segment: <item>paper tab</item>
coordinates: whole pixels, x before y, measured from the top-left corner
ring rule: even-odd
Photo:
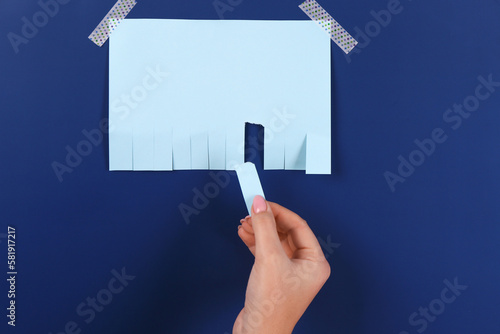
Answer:
[[[278,170],[285,169],[285,142],[284,135],[279,133],[273,133],[273,131],[265,127],[264,146],[264,170]]]
[[[259,195],[265,198],[264,194],[258,174],[254,164],[250,162],[245,163],[237,166],[236,171],[242,192],[247,208],[249,214],[251,214],[251,207],[255,196]]]

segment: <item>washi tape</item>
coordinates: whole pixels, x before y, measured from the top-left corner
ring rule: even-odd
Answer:
[[[110,35],[124,18],[128,15],[132,8],[136,5],[137,1],[133,0],[118,0],[117,2],[107,14],[105,17],[88,37],[90,40],[100,47],[106,42]]]
[[[323,28],[326,32],[330,34],[331,38],[347,55],[358,43],[336,20],[314,0],[307,0],[299,5],[302,11]]]
[[[246,162],[246,163],[239,165],[235,168],[242,192],[247,208],[249,214],[251,214],[251,209],[253,202],[254,196],[259,195],[265,198],[264,194],[258,174],[254,164],[250,162]]]

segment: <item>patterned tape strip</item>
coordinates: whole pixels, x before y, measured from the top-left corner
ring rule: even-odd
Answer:
[[[118,0],[116,4],[112,8],[91,34],[90,34],[88,38],[97,45],[101,47],[105,43],[109,37],[111,33],[128,14],[131,10],[136,4],[136,0]]]
[[[332,40],[347,54],[355,47],[358,43],[350,34],[319,5],[315,0],[307,0],[298,6],[313,20],[315,21],[330,34]]]

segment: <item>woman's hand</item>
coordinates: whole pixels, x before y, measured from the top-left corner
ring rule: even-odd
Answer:
[[[234,334],[250,333],[255,334],[289,334],[330,275],[330,267],[315,236],[305,221],[293,212],[277,204],[265,201],[261,196],[256,196],[253,201],[252,215],[242,219],[237,233],[255,257],[255,261],[248,282],[244,307],[236,319],[233,329]]]

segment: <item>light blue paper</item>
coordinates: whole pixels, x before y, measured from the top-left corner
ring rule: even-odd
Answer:
[[[205,170],[209,169],[209,160],[208,156],[209,152],[208,139],[208,134],[204,132],[193,134],[191,136],[191,165],[192,169],[200,169]]]
[[[331,150],[331,142],[324,137],[315,133],[308,133],[306,140],[306,174],[331,174],[330,165],[330,158],[324,155],[324,152]]]
[[[154,140],[155,147],[154,152],[154,170],[166,170],[170,171],[173,169],[172,160],[172,132],[168,130],[166,131],[160,127],[156,128],[155,127]]]
[[[234,126],[229,127],[226,131],[226,170],[234,170],[236,166],[244,163],[244,142],[245,138],[244,133],[245,123],[241,123]]]
[[[173,129],[172,144],[173,142],[173,168],[176,170],[191,170],[191,142],[190,129],[182,127],[178,127]]]
[[[292,170],[306,170],[306,137],[305,133],[296,133],[288,136],[285,141],[285,169]]]
[[[248,213],[251,214],[251,209],[253,202],[254,197],[258,195],[265,197],[259,177],[256,169],[254,163],[248,162],[243,164],[239,165],[235,168],[238,178],[244,199],[247,207]]]
[[[245,122],[260,124],[265,127],[264,152],[265,169],[305,169],[307,173],[327,174],[331,173],[330,92],[330,39],[311,21],[269,21],[125,19],[110,37],[110,123],[114,127],[110,134],[110,170],[233,169],[244,162],[244,135]]]
[[[154,132],[152,129],[148,132],[144,131],[138,132],[134,132],[133,143],[133,171],[145,171],[154,170]]]
[[[285,169],[285,137],[280,135],[275,134],[270,128],[265,128],[264,131],[265,135],[264,150],[264,168],[270,170],[276,170]]]
[[[226,134],[225,130],[221,129],[213,129],[209,134],[209,168],[212,170],[224,170],[226,163]]]

